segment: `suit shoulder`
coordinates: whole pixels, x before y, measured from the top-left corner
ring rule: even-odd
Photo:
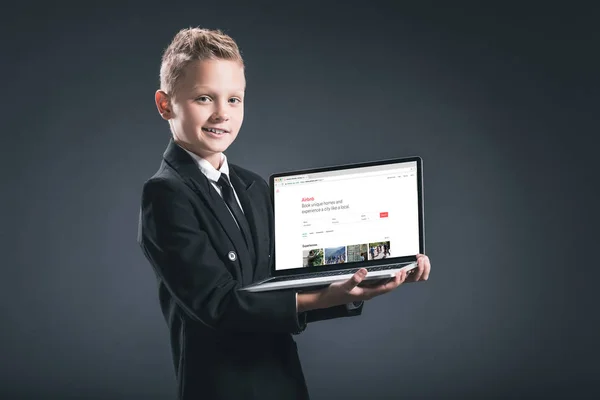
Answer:
[[[151,191],[158,191],[162,190],[171,191],[176,191],[180,186],[184,184],[180,177],[166,165],[162,164],[156,173],[146,180],[143,184],[143,193],[146,194]]]

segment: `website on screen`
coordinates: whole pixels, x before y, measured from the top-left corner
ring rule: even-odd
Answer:
[[[417,170],[416,161],[399,164],[375,166],[275,178],[274,184],[275,240],[275,261],[277,270],[357,262],[417,254],[419,249],[418,192]]]

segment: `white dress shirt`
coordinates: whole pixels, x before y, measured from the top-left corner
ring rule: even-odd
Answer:
[[[218,182],[222,174],[225,174],[229,181],[231,182],[229,175],[229,169],[226,155],[221,152],[221,165],[218,171],[213,165],[208,161],[180,146],[184,150],[195,160],[200,170],[207,178],[220,196],[222,197],[221,189]],[[232,188],[236,199],[242,211],[244,211],[238,196],[232,184]],[[237,226],[237,221],[234,216],[234,220]],[[233,214],[230,209],[230,213]]]

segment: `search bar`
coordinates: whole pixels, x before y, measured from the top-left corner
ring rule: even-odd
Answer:
[[[416,169],[413,167],[408,167],[406,168],[402,168],[390,170],[368,172],[360,173],[356,173],[348,175],[343,175],[331,176],[320,178],[310,178],[306,181],[300,182],[298,183],[307,183],[327,181],[327,182],[358,178],[364,178],[378,176],[395,176],[399,174],[404,174],[410,172],[414,172]]]

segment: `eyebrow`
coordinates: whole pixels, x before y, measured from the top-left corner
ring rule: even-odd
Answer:
[[[215,90],[209,86],[203,85],[196,85],[191,89],[194,91],[206,91],[215,92]],[[246,87],[244,87],[240,89],[235,89],[230,92],[238,93],[241,92],[245,92]]]

